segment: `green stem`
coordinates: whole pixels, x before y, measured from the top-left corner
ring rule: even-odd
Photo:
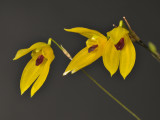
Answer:
[[[93,82],[103,91],[116,102],[127,111],[138,120],[141,120],[138,116],[129,109],[122,103],[117,99],[108,91],[102,86],[90,75],[84,70],[82,68],[82,71],[88,78],[92,80],[92,82]],[[53,41],[58,47],[59,48],[63,51],[61,52],[64,52],[64,48],[61,47],[56,41],[51,38],[49,40]],[[66,49],[65,52],[67,52]],[[70,59],[68,56],[67,57]],[[67,54],[69,54],[68,52]]]
[[[82,68],[83,73],[95,83],[99,88],[103,91],[110,97],[115,101],[122,107],[127,111],[138,120],[141,120],[138,116],[129,109],[121,102],[117,99],[108,91],[102,86],[91,76],[84,70]]]
[[[61,49],[63,52],[63,49],[56,41],[51,38],[49,38],[48,42],[51,46],[51,41],[57,45],[59,49]]]

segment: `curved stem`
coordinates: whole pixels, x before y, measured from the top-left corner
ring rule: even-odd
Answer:
[[[134,117],[138,120],[142,120],[134,113],[121,102],[116,98],[108,91],[102,86],[90,75],[84,70],[82,68],[82,72],[91,80],[93,81],[91,82],[93,82],[104,92],[116,102],[128,112]],[[58,47],[59,48],[60,48],[65,55],[71,60],[72,60],[72,58],[68,52],[54,40],[52,39],[51,39]]]
[[[51,38],[50,39],[49,37],[48,42],[51,46],[51,41],[57,45],[57,47],[63,51],[63,49],[56,41]]]

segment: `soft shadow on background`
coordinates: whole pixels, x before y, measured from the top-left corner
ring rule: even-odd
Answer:
[[[153,0],[149,2],[145,0],[141,1],[117,0],[68,0],[64,1],[56,0],[19,1],[13,0],[8,1],[2,0],[0,2],[0,39],[1,43],[0,52],[0,96],[0,119],[3,120],[55,120],[135,120],[132,116],[105,94],[89,79],[80,71],[73,75],[68,75],[62,78],[62,74],[67,66],[69,61],[55,45],[52,45],[56,57],[51,66],[51,69],[48,77],[45,83],[32,99],[30,97],[30,89],[22,96],[20,95],[19,84],[20,78],[24,67],[30,58],[30,54],[16,61],[12,61],[15,54],[18,49],[28,47],[34,43],[40,41],[47,42],[48,38],[50,37],[54,38],[57,42],[62,44],[71,54],[73,56],[81,49],[85,46],[86,38],[77,34],[65,32],[63,28],[79,27],[85,27],[97,30],[104,34],[113,28],[112,23],[118,24],[119,20],[125,15],[132,27],[144,42],[152,41],[160,48],[159,30],[160,26],[160,8],[157,0]],[[145,49],[135,44],[135,46],[137,53],[137,57],[135,66],[125,82],[119,73],[119,71],[111,78],[109,73],[103,65],[101,58],[84,69],[89,73],[116,97],[134,112],[143,120],[156,120],[160,119],[160,101],[160,89],[159,87],[160,81],[159,77],[160,65]]]

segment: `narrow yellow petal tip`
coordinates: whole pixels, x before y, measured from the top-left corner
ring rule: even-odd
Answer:
[[[32,91],[30,97],[32,98],[34,94],[33,93]]]
[[[112,72],[110,71],[111,78],[116,72],[116,71],[113,72],[112,70]]]
[[[14,57],[12,60],[16,60]]]
[[[30,95],[31,99],[37,91],[34,91],[36,90],[32,87]]]
[[[70,31],[70,29],[68,29],[64,28],[65,31]]]
[[[127,76],[128,75],[122,75],[123,79],[125,80]]]
[[[21,90],[21,95],[23,95],[24,92],[26,92]]]
[[[112,72],[111,74],[110,72],[111,78],[113,76]]]
[[[71,74],[73,74],[77,71],[75,70],[73,70],[72,69]]]
[[[65,71],[63,74],[63,76],[67,75],[70,71],[65,72],[67,71]]]
[[[18,59],[17,54],[13,59],[13,60],[17,60]]]

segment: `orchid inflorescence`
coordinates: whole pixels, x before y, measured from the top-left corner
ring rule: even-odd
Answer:
[[[105,68],[110,72],[111,76],[115,74],[119,67],[120,73],[124,79],[127,77],[133,68],[135,63],[136,57],[136,53],[135,48],[133,44],[133,42],[137,43],[149,51],[152,55],[154,57],[159,61],[160,61],[160,54],[158,53],[156,48],[154,44],[150,42],[148,46],[144,44],[136,34],[131,28],[128,22],[125,17],[123,17],[126,24],[126,26],[121,19],[120,23],[119,21],[119,26],[114,25],[114,27],[111,31],[107,32],[106,36],[95,30],[90,29],[81,27],[77,27],[69,29],[63,29],[66,31],[71,32],[78,33],[88,38],[86,42],[86,47],[85,47],[72,58],[70,54],[68,53],[66,49],[59,45],[56,41],[49,37],[48,44],[43,42],[38,42],[34,44],[30,47],[26,49],[20,49],[17,53],[13,60],[16,60],[23,56],[32,51],[31,56],[33,57],[32,58],[28,63],[24,69],[21,77],[20,84],[21,95],[33,84],[32,88],[31,89],[31,97],[37,92],[44,83],[47,77],[49,72],[50,66],[55,57],[53,51],[51,47],[51,42],[54,42],[63,52],[71,61],[67,67],[63,75],[67,75],[69,72],[74,73],[80,70],[81,70],[102,90],[120,105],[131,114],[138,120],[140,120],[141,119],[137,116],[130,110],[114,97],[104,88],[92,77],[86,72],[83,68],[89,65],[101,57],[102,57]]]

